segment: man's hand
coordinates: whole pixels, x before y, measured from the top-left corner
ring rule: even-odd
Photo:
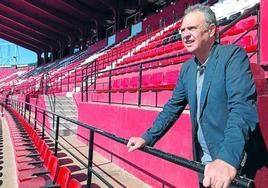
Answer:
[[[237,171],[235,168],[223,160],[217,159],[215,161],[208,163],[205,167],[203,183],[204,187],[221,188],[228,188],[233,179],[235,178]]]
[[[139,137],[131,137],[128,142],[127,147],[129,152],[131,152],[137,149],[142,148],[145,144],[145,140],[143,138]]]

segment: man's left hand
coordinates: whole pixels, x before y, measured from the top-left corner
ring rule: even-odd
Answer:
[[[235,177],[237,172],[236,168],[235,168],[226,162],[222,160],[218,159],[215,160],[209,163],[205,166],[204,177],[203,182],[203,186],[207,187],[218,188],[228,188],[232,181]]]

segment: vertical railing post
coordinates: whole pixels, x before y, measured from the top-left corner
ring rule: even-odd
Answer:
[[[24,116],[23,116],[25,120],[26,116],[26,103],[24,103]]]
[[[141,106],[141,101],[142,87],[142,63],[140,63],[139,68],[139,80],[138,95],[138,106]]]
[[[84,88],[83,84],[84,80],[84,77],[82,76],[81,89],[81,101],[84,102]]]
[[[76,84],[77,76],[77,69],[75,67],[75,83],[74,84],[75,88],[75,92],[76,92],[77,82]]]
[[[34,126],[34,130],[36,130],[37,120],[37,105],[35,108],[35,115]]]
[[[31,105],[29,105],[29,112],[28,119],[29,125],[31,122],[30,123],[31,118]]]
[[[91,187],[92,175],[92,170],[91,172],[93,161],[93,153],[94,137],[94,131],[92,130],[90,130],[89,146],[88,155],[88,167],[87,176],[88,174],[87,183],[87,187],[89,188]]]
[[[21,102],[19,102],[19,111],[18,111],[21,115]]]
[[[42,128],[42,139],[44,139],[45,135],[45,121],[46,111],[43,111],[43,115]]]
[[[52,127],[54,130],[55,126],[55,115],[53,113],[52,118]],[[55,111],[54,110],[54,112],[55,112]]]
[[[110,69],[109,72],[109,77],[108,90],[108,103],[111,104],[111,90],[112,86],[111,85],[111,81],[112,73]]]
[[[93,72],[91,72],[91,86],[93,81],[92,78],[92,74],[94,74],[94,90],[96,90],[96,84],[97,80],[96,82],[97,76],[97,71],[98,73],[97,68],[97,62],[96,60],[94,64],[95,66],[95,71]],[[99,67],[99,64],[98,65]]]
[[[88,102],[88,74],[86,77],[86,87],[85,85],[86,89],[86,102]]]
[[[56,91],[53,92],[53,94],[58,92],[59,88],[58,90],[58,83],[59,77],[57,73],[56,84]]]
[[[19,110],[18,111],[20,115],[21,113],[21,103],[19,101]]]
[[[20,102],[21,106],[20,104],[21,108],[20,106],[21,109],[21,113],[20,111],[21,116],[23,116],[23,102]]]
[[[69,85],[70,85],[69,81],[69,77],[70,71],[68,71],[67,74],[67,79],[68,85],[67,87],[68,93],[70,88]]]
[[[62,90],[63,87],[62,86],[62,77],[63,77],[61,72],[60,79],[60,92],[64,92]]]
[[[97,73],[94,73],[94,82],[93,84],[93,80],[91,80],[91,85],[94,84],[94,91],[95,89],[96,91],[97,79]]]
[[[58,115],[57,117],[56,122],[56,126],[55,141],[55,151],[54,152],[55,156],[57,156],[58,144],[59,130],[60,117]]]

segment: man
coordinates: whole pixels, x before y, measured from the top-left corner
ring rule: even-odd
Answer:
[[[181,28],[182,41],[186,49],[195,56],[183,64],[179,79],[173,92],[173,96],[164,107],[156,119],[152,128],[148,129],[142,137],[134,137],[130,138],[127,146],[130,152],[147,145],[152,145],[163,136],[179,117],[187,104],[189,104],[190,109],[193,133],[193,137],[194,158],[201,161],[205,165],[204,178],[202,182],[204,187],[228,188],[240,167],[241,162],[244,156],[244,149],[249,138],[249,134],[256,129],[258,121],[256,106],[256,93],[255,86],[250,69],[250,64],[246,52],[240,47],[233,45],[221,45],[216,43],[216,20],[215,15],[209,7],[199,4],[186,8]]]

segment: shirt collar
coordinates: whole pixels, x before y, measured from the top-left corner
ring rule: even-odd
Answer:
[[[196,64],[198,67],[202,66],[206,66],[208,63],[208,61],[211,55],[215,48],[215,47],[218,43],[217,44],[216,40],[212,47],[210,51],[209,55],[206,60],[204,64],[201,64],[199,60],[195,57],[194,56],[194,60]]]

